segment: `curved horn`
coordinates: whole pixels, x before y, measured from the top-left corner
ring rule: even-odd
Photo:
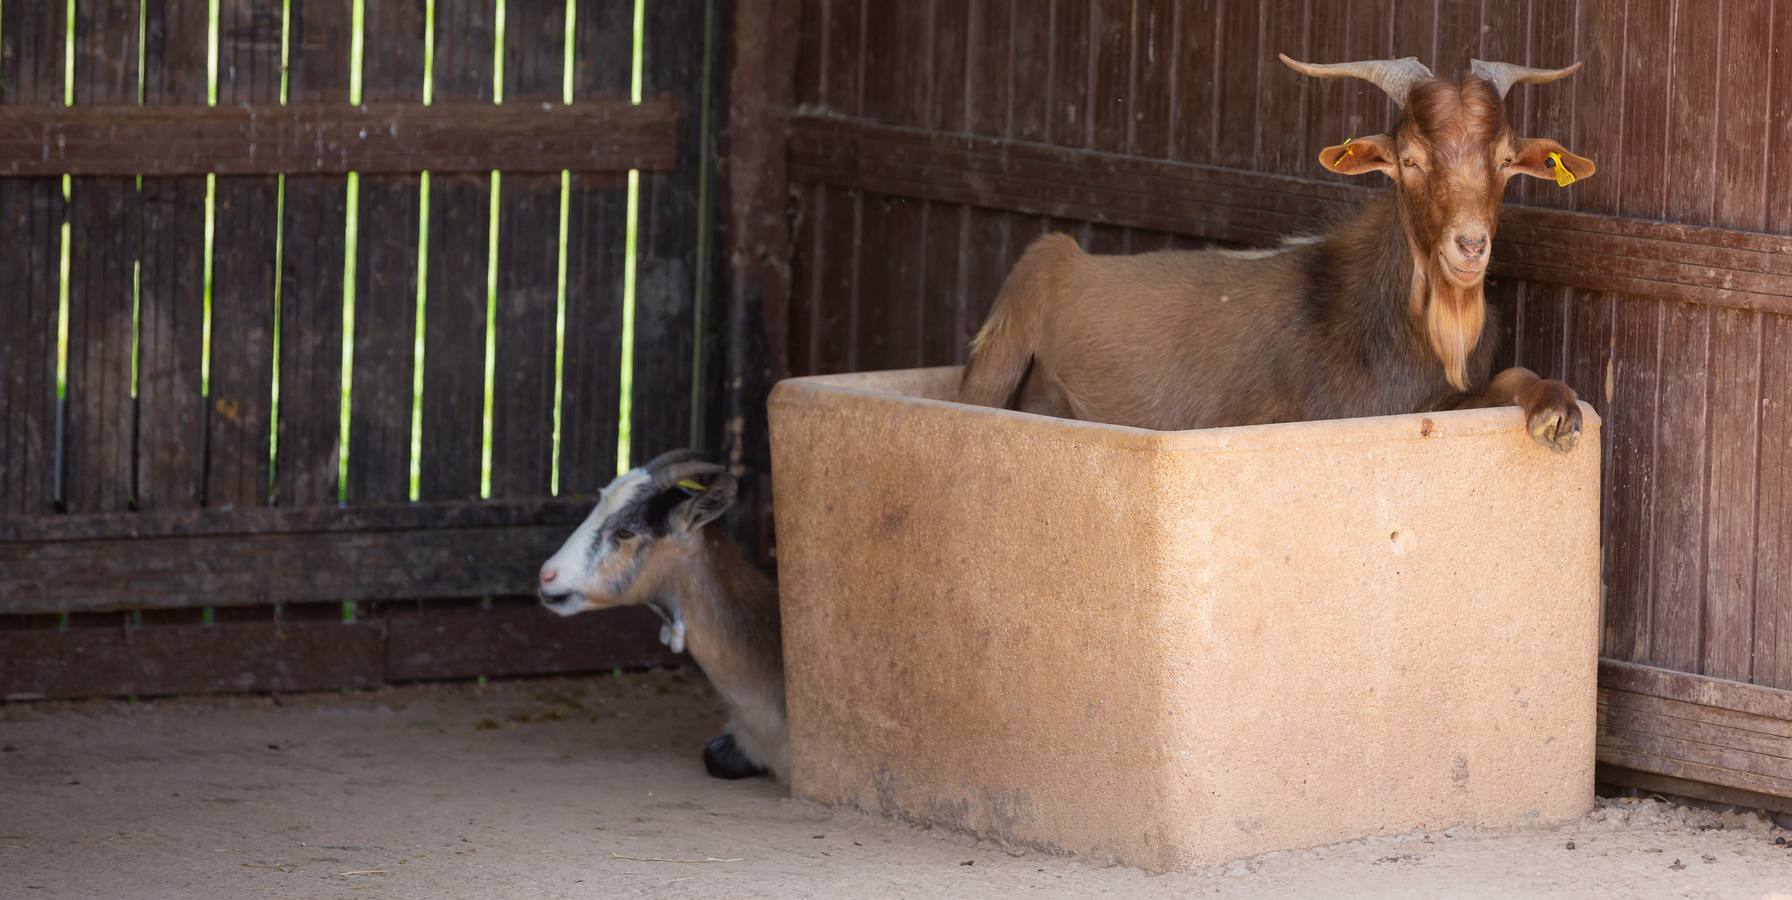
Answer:
[[[1488,82],[1496,88],[1499,96],[1503,99],[1512,86],[1522,83],[1540,84],[1554,82],[1574,74],[1582,65],[1578,61],[1566,67],[1555,69],[1541,69],[1500,62],[1489,62],[1477,59],[1470,59],[1471,74]]]
[[[653,472],[665,466],[700,458],[702,454],[694,449],[677,449],[665,452],[645,463],[641,468],[649,472]]]
[[[1316,78],[1358,78],[1369,82],[1380,88],[1403,109],[1413,86],[1434,76],[1430,69],[1413,57],[1390,60],[1367,60],[1330,64],[1313,64],[1294,60],[1284,53],[1278,54],[1282,62],[1295,71]]]
[[[726,472],[725,466],[700,460],[688,460],[654,470],[652,482],[656,490],[665,490],[677,485],[680,481],[690,478]]]

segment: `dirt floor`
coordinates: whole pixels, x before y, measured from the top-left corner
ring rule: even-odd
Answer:
[[[1203,871],[1157,877],[1055,857],[1013,856],[971,839],[791,800],[768,780],[726,783],[705,778],[697,754],[721,719],[719,705],[696,675],[658,672],[618,677],[404,688],[347,695],[0,706],[0,897],[556,897],[1227,896],[1426,897],[1453,896],[1792,897],[1792,835],[1757,817],[1686,809],[1651,800],[1608,801],[1577,825],[1541,832],[1460,831],[1361,842],[1260,858]]]

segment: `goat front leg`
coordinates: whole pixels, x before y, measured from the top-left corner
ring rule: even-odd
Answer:
[[[1460,395],[1446,408],[1487,408],[1514,404],[1524,412],[1528,432],[1537,442],[1558,452],[1567,453],[1577,445],[1582,426],[1582,416],[1576,392],[1563,381],[1542,378],[1526,368],[1514,367],[1498,373],[1479,394]]]

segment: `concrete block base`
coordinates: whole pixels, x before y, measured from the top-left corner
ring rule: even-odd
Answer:
[[[1592,804],[1599,599],[1599,420],[1589,408],[1579,449],[1561,456],[1532,443],[1513,408],[1162,434],[955,404],[955,368],[787,380],[773,392],[771,418],[794,794],[1036,848],[1162,870],[1373,835],[1463,825],[1546,823],[1578,817]]]

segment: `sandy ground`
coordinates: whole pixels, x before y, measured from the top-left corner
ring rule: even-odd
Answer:
[[[1161,876],[1043,856],[1014,856],[968,838],[790,800],[770,781],[726,783],[705,778],[697,753],[722,717],[717,703],[696,675],[660,672],[621,677],[415,687],[348,695],[0,706],[0,897],[734,897],[1051,896],[1426,897],[1453,896],[1792,897],[1792,836],[1755,817],[1685,809],[1651,800],[1608,801],[1579,824],[1540,832],[1455,831],[1277,854],[1203,871]]]

